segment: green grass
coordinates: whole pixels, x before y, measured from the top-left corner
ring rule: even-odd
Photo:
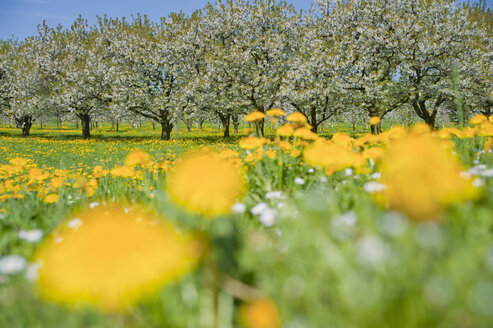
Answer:
[[[64,186],[58,192],[60,199],[56,204],[47,204],[34,193],[26,191],[24,199],[11,199],[0,203],[0,255],[18,254],[30,259],[39,243],[30,243],[17,237],[19,229],[40,229],[47,235],[72,213],[94,201],[135,201],[160,214],[184,229],[207,234],[212,258],[216,261],[222,275],[236,279],[261,290],[277,303],[284,327],[492,327],[493,321],[493,177],[482,177],[484,192],[482,198],[448,207],[441,223],[414,222],[399,214],[382,209],[363,188],[365,183],[372,180],[370,174],[347,174],[343,171],[327,177],[322,170],[310,168],[296,159],[286,157],[282,199],[266,199],[266,193],[278,189],[278,166],[266,157],[261,163],[248,170],[249,191],[243,200],[249,210],[261,201],[277,211],[276,223],[271,227],[264,227],[256,216],[249,213],[228,215],[214,220],[205,220],[176,207],[166,198],[164,173],[145,172],[142,180],[106,177],[101,179],[95,194],[89,197],[72,186]],[[197,270],[146,299],[132,313],[105,315],[91,308],[73,309],[40,300],[34,284],[22,275],[0,275],[0,327],[205,327],[214,307],[205,265],[201,265]],[[237,135],[224,141],[217,130],[195,131],[191,134],[176,130],[171,141],[159,141],[158,132],[147,129],[142,132],[133,130],[118,133],[98,129],[89,141],[82,140],[76,130],[33,130],[30,138],[18,137],[18,130],[0,129],[0,165],[16,157],[27,157],[50,173],[59,168],[90,173],[97,164],[109,169],[123,164],[125,156],[132,150],[141,149],[149,153],[154,161],[172,160],[187,150],[204,146],[215,149],[236,148]],[[454,140],[457,153],[467,167],[493,168],[493,153],[478,153],[484,143],[484,137],[468,140]],[[242,327],[239,311],[240,302],[220,288],[218,317],[222,327]],[[294,182],[299,176],[306,181],[302,186]]]

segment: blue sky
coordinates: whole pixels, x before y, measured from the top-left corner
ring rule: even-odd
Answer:
[[[60,24],[68,28],[79,14],[88,19],[90,23],[95,23],[97,15],[101,16],[105,14],[111,17],[126,17],[139,12],[147,15],[156,22],[160,17],[165,16],[171,12],[177,12],[182,10],[186,13],[190,13],[197,9],[203,8],[208,1],[204,0],[103,0],[96,1],[92,0],[0,0],[0,39],[6,39],[13,36],[21,39],[37,33],[36,27],[45,18],[49,26],[55,26]],[[312,0],[291,0],[297,9],[307,9],[311,6]]]

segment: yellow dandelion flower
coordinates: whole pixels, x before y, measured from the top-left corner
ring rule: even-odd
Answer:
[[[348,148],[346,149],[351,150],[353,149],[353,145],[354,139],[349,136],[349,135],[345,133],[337,132],[332,137],[330,141],[334,144],[338,146],[344,148]],[[377,139],[377,136],[372,137]]]
[[[128,310],[143,297],[158,290],[161,286],[174,280],[191,270],[200,254],[200,244],[191,238],[179,232],[169,223],[143,210],[112,204],[84,210],[64,224],[40,247],[35,256],[36,262],[42,263],[37,281],[40,293],[44,299],[63,303],[74,307],[89,305],[95,306],[106,312],[123,311]]]
[[[306,140],[316,140],[318,137],[318,135],[309,129],[305,127],[297,128],[293,135],[296,137],[299,137]]]
[[[485,115],[481,114],[476,114],[471,118],[469,123],[473,125],[481,124],[482,123],[486,121],[488,121],[488,119]]]
[[[293,125],[288,123],[280,127],[276,130],[276,134],[282,137],[289,137],[293,135],[294,131],[294,129]]]
[[[261,148],[259,148],[255,151],[250,153],[245,157],[245,161],[247,162],[251,162],[258,161],[262,160],[263,156],[263,152]]]
[[[371,159],[375,161],[381,159],[384,153],[384,149],[379,147],[373,147],[371,148],[365,149],[362,153],[363,156],[367,159]]]
[[[239,143],[240,148],[249,150],[252,149],[258,148],[264,145],[267,141],[265,138],[251,137],[245,137],[240,140]]]
[[[59,195],[57,194],[50,194],[46,196],[44,200],[45,202],[46,203],[51,204],[57,202],[59,199]]]
[[[299,112],[295,112],[295,113],[290,114],[287,118],[288,121],[292,122],[301,123],[305,123],[307,122],[307,118],[306,117],[303,113]]]
[[[51,179],[50,185],[53,190],[56,190],[63,186],[64,180],[62,177],[56,177]]]
[[[431,128],[428,124],[423,122],[419,122],[412,127],[412,132],[416,134],[422,134],[429,133],[431,132]]]
[[[275,303],[268,299],[260,299],[254,301],[251,303],[242,305],[241,310],[241,316],[245,326],[248,328],[276,328],[280,327],[280,319],[278,311]]]
[[[301,155],[301,151],[298,149],[293,149],[290,153],[291,156],[295,158],[299,157]]]
[[[125,165],[129,167],[132,167],[140,165],[146,167],[152,164],[152,162],[149,155],[143,151],[141,150],[136,150],[130,153],[129,153],[125,159]]]
[[[326,142],[316,142],[307,147],[304,152],[304,159],[310,166],[318,166],[326,168],[330,168],[336,171],[352,166],[356,163],[362,165],[366,164],[364,156],[356,152],[356,155],[344,147],[336,144],[330,144]]]
[[[443,143],[429,135],[411,135],[406,138],[391,144],[382,161],[382,183],[388,187],[382,194],[385,201],[391,209],[402,211],[412,218],[418,220],[434,220],[439,219],[442,212],[442,207],[460,201],[477,197],[479,190],[472,186],[472,182],[460,176],[463,168]]]
[[[167,160],[160,162],[155,164],[155,168],[161,170],[165,171],[165,172],[169,169],[170,165],[169,161],[165,161]]]
[[[493,142],[493,138],[489,137],[485,143],[484,148],[484,152],[487,153],[488,153],[491,148],[492,148]]]
[[[276,152],[274,150],[270,149],[266,151],[265,154],[268,157],[272,159],[274,159],[276,156]]]
[[[489,137],[493,136],[493,124],[486,120],[487,121],[484,121],[477,126],[479,130],[477,134],[478,136]]]
[[[268,116],[277,117],[283,116],[287,114],[286,113],[284,110],[278,108],[274,108],[274,109],[267,110],[266,113]]]
[[[277,141],[278,146],[283,150],[288,151],[286,150],[291,150],[293,146],[292,145],[292,144],[288,142],[283,140],[278,140],[280,141]]]
[[[240,170],[232,161],[222,158],[218,153],[210,151],[201,151],[186,155],[173,167],[169,176],[167,189],[171,200],[175,203],[193,212],[201,214],[214,216],[226,214],[231,212],[231,206],[238,201],[243,194],[245,188],[244,183],[244,178]]]
[[[371,117],[369,122],[370,122],[371,125],[375,125],[381,122],[381,120],[379,116],[374,116],[372,117]]]
[[[102,167],[98,165],[99,166],[95,166],[92,173],[94,178],[98,179],[107,175],[108,173],[108,171],[103,169]]]
[[[263,113],[259,111],[255,111],[248,114],[244,117],[244,121],[247,122],[253,122],[263,120],[266,115]]]
[[[15,166],[20,167],[25,167],[28,163],[29,162],[28,160],[24,158],[17,157],[10,160],[9,159],[9,163]]]
[[[118,177],[129,178],[134,176],[135,175],[135,171],[133,169],[126,166],[120,166],[122,167],[117,167],[113,169],[110,171],[113,176]]]

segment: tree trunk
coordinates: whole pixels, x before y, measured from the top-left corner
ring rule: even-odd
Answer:
[[[201,118],[199,118],[199,123],[198,121],[199,127],[200,128],[198,129],[203,130],[203,121],[205,121]]]
[[[230,133],[229,129],[230,125],[230,115],[228,112],[228,114],[220,116],[220,120],[224,128],[223,138],[228,138],[230,137]]]
[[[91,136],[90,132],[91,122],[91,118],[89,114],[81,114],[79,117],[81,121],[82,131],[82,135],[84,139],[89,139]]]
[[[33,121],[33,117],[30,115],[23,115],[19,117],[15,117],[15,119],[17,127],[21,128],[22,132],[22,135],[25,137],[29,136],[30,130],[31,126],[32,128]]]
[[[240,120],[239,121],[239,116],[240,115],[236,114],[232,116],[233,125],[234,129],[234,133],[237,134],[238,134],[239,130]]]
[[[436,129],[435,123],[436,119],[437,109],[440,104],[441,104],[440,99],[439,99],[435,105],[435,107],[434,111],[430,114],[427,109],[425,100],[416,100],[412,102],[412,104],[413,108],[418,116],[434,130]]]
[[[315,133],[317,133],[318,126],[316,118],[316,113],[315,108],[311,108],[310,111],[310,123],[312,126],[311,131]]]
[[[371,133],[375,135],[378,134],[382,133],[381,124],[381,122],[380,122],[376,124],[370,125]]]
[[[119,122],[120,121],[116,120],[116,132],[119,132]]]
[[[161,135],[161,140],[170,140],[171,134],[171,132],[173,128],[173,124],[167,121],[163,121],[161,122],[160,123],[162,128]]]

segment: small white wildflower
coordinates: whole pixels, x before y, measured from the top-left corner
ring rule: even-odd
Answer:
[[[245,212],[246,210],[246,205],[240,202],[239,202],[232,205],[231,209],[233,213],[237,213],[240,214]]]
[[[269,208],[265,208],[261,213],[259,219],[262,224],[267,227],[269,227],[273,225],[275,223],[277,214],[275,210]]]
[[[328,181],[327,177],[323,176],[319,178],[319,181],[322,183],[326,183]]]
[[[251,213],[254,215],[258,215],[262,213],[264,210],[268,208],[267,204],[263,202],[256,204],[251,210]]]
[[[333,236],[337,239],[342,240],[347,239],[353,236],[355,229],[354,227],[357,221],[357,216],[354,211],[349,211],[345,213],[336,217],[331,220],[331,231]]]
[[[0,258],[0,274],[15,274],[21,271],[25,268],[26,264],[26,261],[24,257],[16,255],[9,255]]]
[[[360,263],[366,265],[376,265],[382,263],[385,259],[387,255],[387,250],[385,245],[381,239],[377,237],[373,236],[365,236],[358,242],[357,249],[357,258]]]
[[[297,177],[299,178],[295,178],[295,182],[296,184],[301,185],[305,184],[305,180],[303,178]]]
[[[374,181],[373,181],[366,183],[363,187],[363,188],[366,192],[371,193],[380,192],[387,189],[387,186],[381,183]]]
[[[42,266],[41,264],[37,263],[30,263],[27,267],[24,275],[27,280],[33,281],[37,280],[38,276],[38,271]]]
[[[313,173],[314,171],[313,167],[312,169],[311,167],[308,171],[308,173]]]
[[[348,176],[352,176],[353,174],[353,169],[351,168],[346,168],[345,171],[345,175]]]
[[[490,169],[483,171],[482,175],[485,177],[493,177],[493,169]]]
[[[81,219],[79,218],[75,218],[71,220],[67,223],[67,225],[69,228],[77,230],[82,224],[83,223]]]
[[[484,181],[481,179],[477,178],[473,180],[472,185],[477,188],[478,188],[484,185]]]
[[[36,229],[32,229],[34,230],[21,230],[18,232],[18,236],[19,238],[33,243],[38,241],[42,238],[43,234],[42,230]]]
[[[100,205],[100,203],[98,202],[93,202],[89,204],[89,208],[91,208],[91,209]]]
[[[386,213],[379,221],[378,225],[382,233],[389,236],[396,237],[401,235],[405,232],[407,228],[409,223],[406,217],[397,212],[391,211]]]
[[[381,174],[380,172],[376,172],[372,174],[371,177],[372,179],[377,180],[381,178]]]
[[[273,199],[281,199],[282,197],[283,196],[281,191],[273,191],[266,193],[265,198],[268,199],[272,200]]]

